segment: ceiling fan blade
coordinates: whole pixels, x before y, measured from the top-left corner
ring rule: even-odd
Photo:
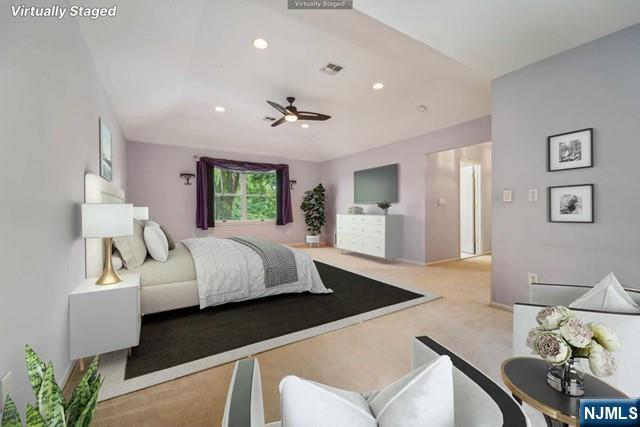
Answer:
[[[270,101],[267,100],[266,102],[274,108],[284,115],[290,114],[289,113],[285,108],[278,104],[274,102]]]
[[[301,120],[305,120],[322,121],[327,120],[331,118],[331,116],[319,113],[311,112],[299,111],[297,114],[298,119]]]
[[[285,122],[285,118],[283,117],[281,117],[281,118],[277,120],[271,124],[271,127],[274,127],[279,125]]]

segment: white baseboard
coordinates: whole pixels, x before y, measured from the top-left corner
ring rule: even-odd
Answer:
[[[450,258],[441,260],[431,261],[426,263],[425,265],[429,266],[432,265],[457,261],[459,261],[462,259],[459,257],[453,257],[455,258]]]
[[[397,261],[414,265],[422,266],[426,266],[427,264],[423,262],[413,260],[404,258],[398,258]]]
[[[497,309],[513,313],[513,307],[509,305],[492,301],[489,303],[489,307],[490,306]]]

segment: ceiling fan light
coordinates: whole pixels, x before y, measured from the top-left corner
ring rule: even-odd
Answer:
[[[294,122],[298,120],[298,117],[295,115],[290,114],[285,116],[285,120],[288,122]]]

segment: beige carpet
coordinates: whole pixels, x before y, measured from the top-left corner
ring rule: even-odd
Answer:
[[[407,372],[410,367],[410,339],[415,336],[429,335],[467,359],[500,383],[499,374],[500,362],[511,355],[511,313],[489,307],[490,291],[490,257],[480,257],[426,267],[397,263],[385,263],[354,255],[344,255],[334,248],[309,249],[315,259],[391,282],[401,283],[409,287],[442,295],[440,300],[411,308],[259,354],[265,398],[265,410],[268,423],[279,418],[279,404],[278,383],[286,374],[293,374],[342,388],[363,391],[370,391],[383,387]],[[227,364],[100,403],[94,418],[93,426],[219,426],[233,365]],[[535,426],[545,424],[535,411],[527,410]]]

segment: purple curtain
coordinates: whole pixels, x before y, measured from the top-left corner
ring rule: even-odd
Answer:
[[[204,230],[215,226],[214,200],[213,167],[234,171],[241,171],[264,172],[275,171],[277,179],[277,225],[284,225],[293,222],[292,205],[290,189],[289,168],[287,164],[280,164],[258,163],[201,157],[197,163],[197,200],[196,223],[197,227]]]

